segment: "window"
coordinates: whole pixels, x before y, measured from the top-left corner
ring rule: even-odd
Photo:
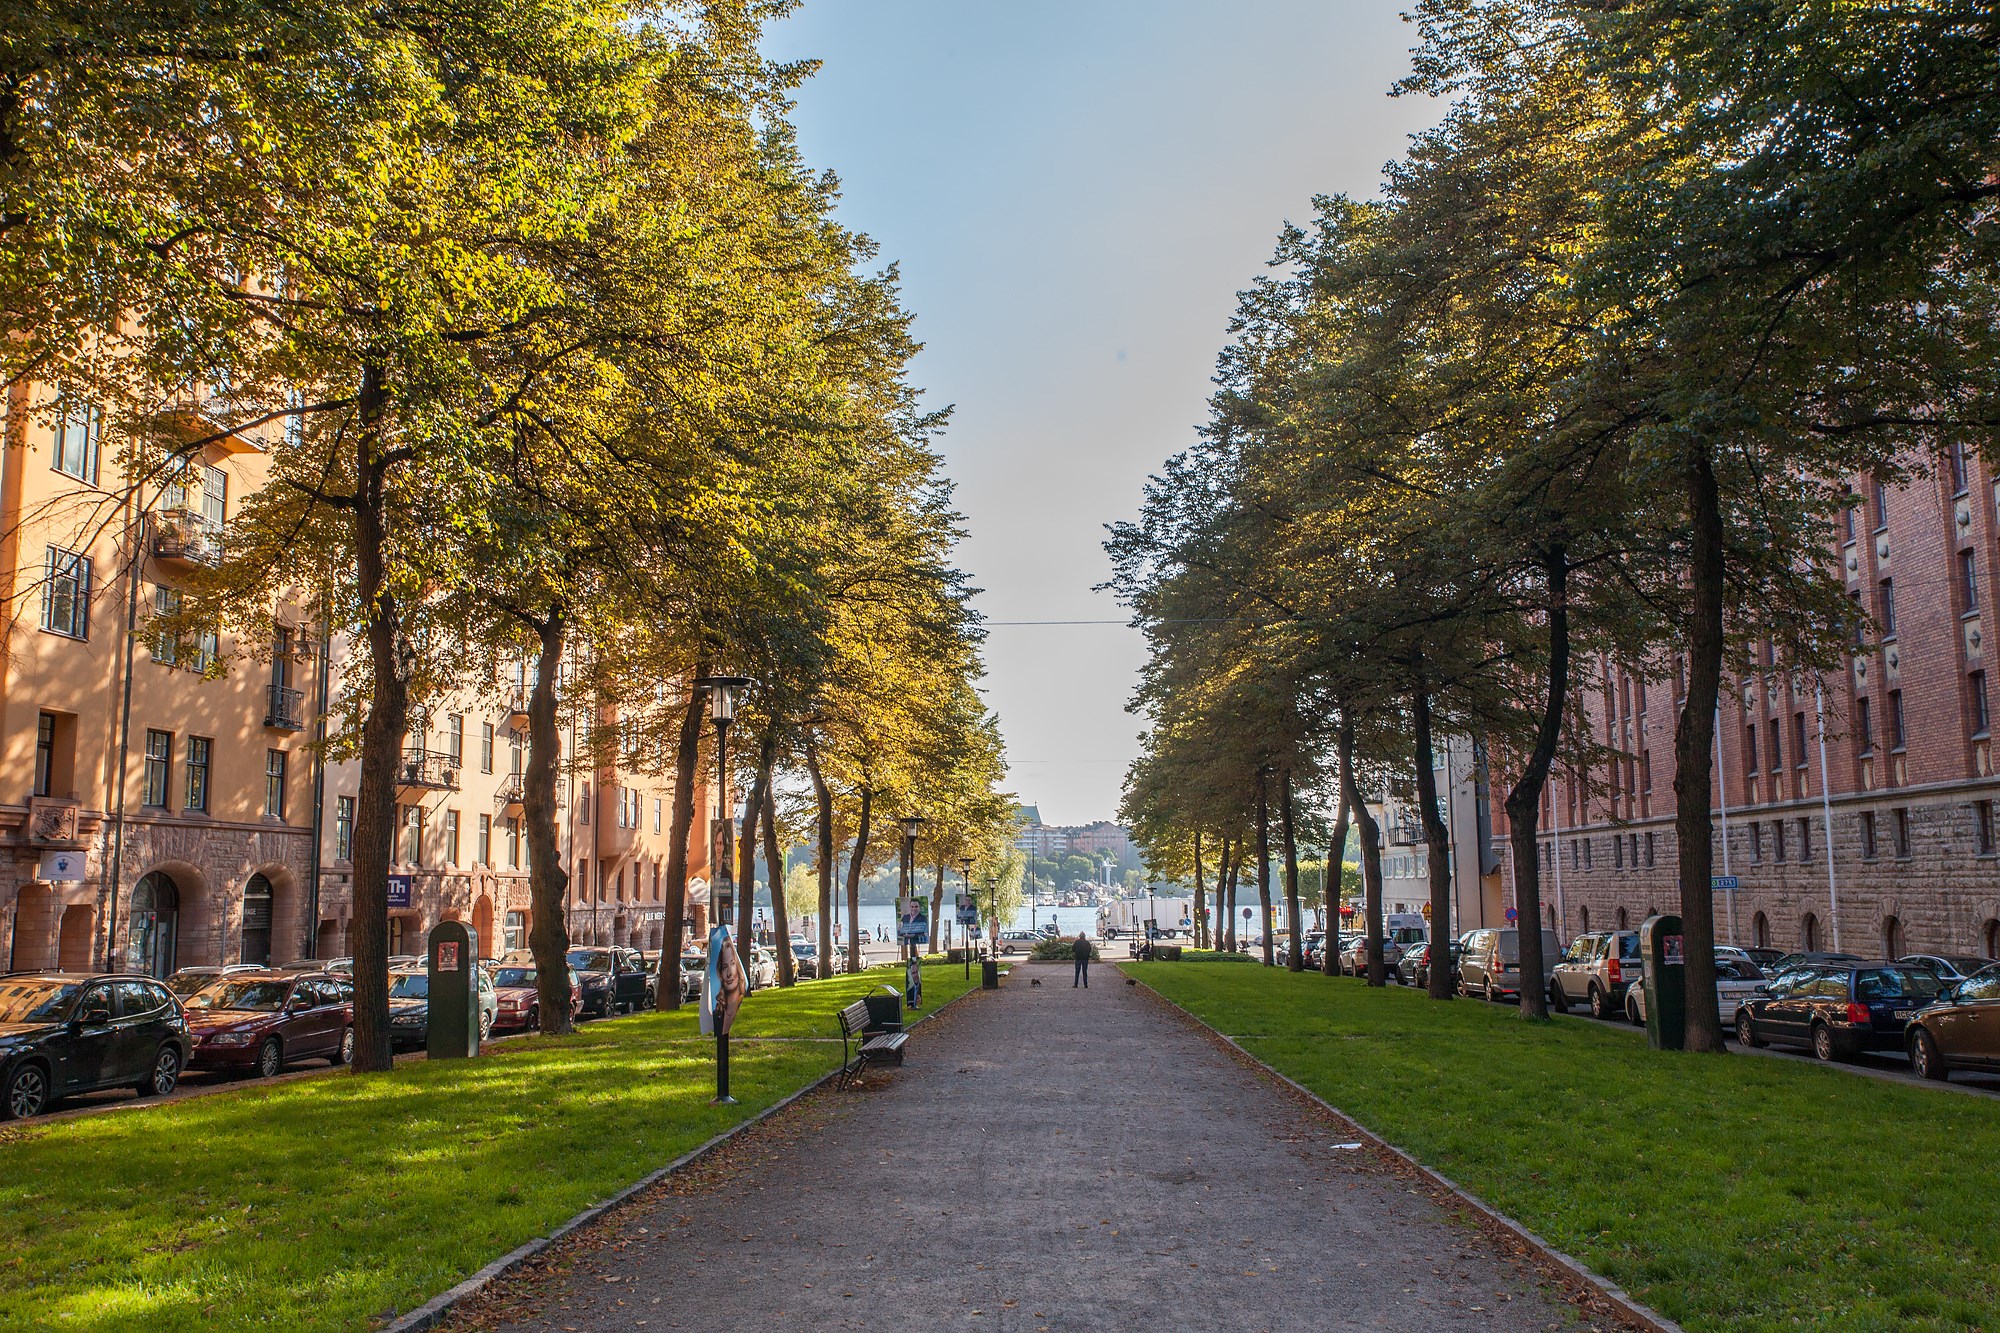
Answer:
[[[183,808],[188,811],[204,812],[208,809],[209,780],[212,739],[190,735],[187,742],[187,753],[185,765],[185,783]]]
[[[1872,480],[1872,491],[1875,525],[1877,532],[1886,529],[1888,523],[1887,512],[1887,497],[1886,482],[1879,477]]]
[[[1649,869],[1655,865],[1656,843],[1656,835],[1650,831],[1645,834],[1645,864]]]
[[[1894,840],[1894,854],[1897,859],[1908,859],[1911,855],[1911,835],[1909,815],[1907,808],[1899,807],[1892,810],[1892,824]]]
[[[1580,839],[1582,844],[1584,868],[1592,868],[1593,850],[1591,838]]]
[[[1749,824],[1751,857],[1753,862],[1761,862],[1763,858],[1763,831],[1761,823],[1753,822]]]
[[[170,666],[177,665],[178,647],[176,638],[163,626],[155,632],[149,646],[150,655],[155,662]],[[182,604],[182,594],[177,590],[157,585],[154,590],[154,612],[156,619],[163,620],[179,614]]]
[[[402,806],[401,859],[404,863],[414,866],[422,866],[424,809],[419,805]]]
[[[510,816],[507,820],[506,830],[507,834],[508,865],[509,869],[520,869],[521,821],[518,816]]]
[[[1767,728],[1768,758],[1768,766],[1771,772],[1777,774],[1782,768],[1782,732],[1781,719],[1773,718]]]
[[[50,545],[46,547],[41,626],[43,630],[78,639],[88,639],[88,606],[91,594],[92,561],[76,552]]]
[[[1884,638],[1894,638],[1897,632],[1894,592],[1894,582],[1892,578],[1883,578],[1878,585],[1878,618]]]
[[[662,832],[662,798],[655,797],[653,803],[653,832],[657,834]]]
[[[1974,802],[1976,852],[1981,856],[1995,855],[1994,802],[1989,799]]]
[[[1958,552],[1958,579],[1961,602],[1961,611],[1967,615],[1978,611],[1978,590],[1977,557],[1975,550],[1967,549]]]
[[[1892,750],[1900,751],[1906,747],[1906,722],[1902,693],[1899,689],[1888,693],[1891,733],[1890,737]]]
[[[1860,826],[1862,849],[1863,860],[1874,860],[1878,855],[1877,818],[1875,812],[1865,811],[1860,814]]]
[[[1622,869],[1624,865],[1623,848],[1623,838],[1613,835],[1612,842],[1614,857],[1614,868]]]
[[[1989,709],[1984,670],[1976,670],[1968,673],[1967,679],[1969,711],[1975,736],[1985,736],[1989,730]]]
[[[452,767],[462,765],[464,736],[464,717],[460,714],[452,714],[448,716],[446,731],[447,751]]]
[[[351,860],[352,856],[355,812],[355,797],[345,795],[337,797],[335,831],[335,859],[340,860]]]
[[[273,749],[267,751],[267,760],[265,780],[265,816],[282,820],[286,813],[286,751]]]
[[[1797,859],[1803,863],[1812,861],[1811,825],[1809,817],[1800,817],[1797,822]]]
[[[1808,752],[1806,717],[1802,710],[1794,714],[1793,739],[1795,768],[1806,769]]]
[[[101,408],[80,403],[66,405],[63,415],[54,426],[52,466],[56,471],[93,485],[97,483],[100,448],[104,416]]]
[[[483,813],[478,817],[476,857],[476,864],[487,866],[492,865],[492,815]]]
[[[39,796],[50,796],[54,755],[55,719],[51,714],[44,712],[39,714],[36,746],[33,794]]]
[[[1948,457],[1954,494],[1963,494],[1969,487],[1969,473],[1966,454],[1962,442],[1955,441],[1949,446]]]
[[[1859,500],[1850,489],[1843,491],[1843,504],[1841,512],[1841,528],[1843,541],[1852,543],[1856,536],[1856,528],[1855,509]]]
[[[518,731],[510,733],[510,773],[520,775],[523,771],[524,749],[522,735]],[[584,822],[588,822],[587,817]]]
[[[1640,790],[1644,793],[1650,795],[1652,788],[1650,765],[1650,751],[1642,751],[1639,757],[1639,770]]]
[[[480,761],[480,773],[489,774],[493,772],[495,732],[493,724],[489,721],[482,723]]]
[[[1866,617],[1862,610],[1860,593],[1856,591],[1847,594],[1851,603],[1850,623],[1851,643],[1856,650],[1866,647]]]
[[[454,866],[459,863],[460,841],[460,812],[455,809],[447,809],[444,816],[445,864]]]
[[[1857,699],[1856,722],[1858,753],[1863,756],[1871,755],[1874,747],[1870,701],[1866,696]]]
[[[1758,767],[1758,749],[1756,724],[1751,723],[1745,725],[1744,756],[1744,770],[1746,782],[1754,781]]]
[[[148,729],[145,738],[143,805],[162,809],[167,805],[168,787],[173,737],[171,732]]]
[[[1781,863],[1787,861],[1788,849],[1788,843],[1786,829],[1783,820],[1774,820],[1772,824],[1772,841],[1774,861]]]
[[[591,821],[593,798],[592,783],[587,780],[582,783],[582,798],[579,813],[579,823],[583,825],[589,825]]]

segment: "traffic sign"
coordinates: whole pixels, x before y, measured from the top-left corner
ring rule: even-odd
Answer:
[[[1432,907],[1428,902],[1421,905],[1421,914],[1426,921],[1430,921],[1432,914]]]
[[[1739,877],[1734,875],[1726,875],[1711,877],[1711,890],[1737,890],[1740,886]]]
[[[1513,907],[1506,908],[1505,918],[1510,924],[1515,923],[1518,919],[1518,913],[1517,909]]]

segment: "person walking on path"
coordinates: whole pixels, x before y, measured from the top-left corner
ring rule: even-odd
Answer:
[[[1084,932],[1080,931],[1073,944],[1073,955],[1075,962],[1075,974],[1072,987],[1081,986],[1088,989],[1088,968],[1091,956],[1091,946]]]

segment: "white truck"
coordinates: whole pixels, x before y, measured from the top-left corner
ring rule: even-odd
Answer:
[[[1100,904],[1097,914],[1097,935],[1108,940],[1142,933],[1150,919],[1160,937],[1192,933],[1192,899],[1184,897],[1136,895],[1109,900]]]

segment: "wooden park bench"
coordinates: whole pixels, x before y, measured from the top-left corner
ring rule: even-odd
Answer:
[[[902,1065],[907,1033],[900,1031],[882,1031],[869,1036],[870,1014],[865,1001],[858,1000],[839,1011],[838,1018],[843,1040],[843,1064],[837,1086],[846,1086],[866,1064]]]

